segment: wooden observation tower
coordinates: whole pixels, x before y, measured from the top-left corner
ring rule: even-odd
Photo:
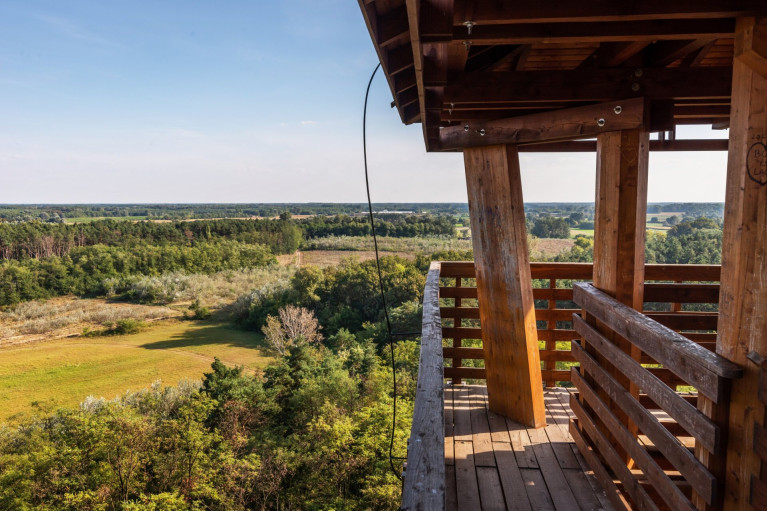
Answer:
[[[403,509],[767,509],[767,431],[765,425],[767,334],[767,2],[763,0],[597,0],[528,2],[488,0],[358,0],[403,123],[421,123],[427,151],[463,151],[476,261],[432,265],[425,292],[423,336],[417,400],[403,495]],[[722,266],[646,265],[644,259],[649,151],[728,151]],[[518,155],[522,151],[590,151],[596,153],[596,210],[594,264],[529,263]],[[677,140],[677,125],[702,124],[729,129],[729,140]],[[718,303],[718,313],[688,312],[684,303]],[[666,313],[645,311],[648,302],[671,303]]]

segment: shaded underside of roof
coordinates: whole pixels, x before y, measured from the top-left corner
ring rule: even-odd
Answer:
[[[764,0],[581,0],[577,1],[395,0],[358,0],[395,101],[403,123],[422,123],[427,150],[440,150],[440,128],[506,118],[637,97],[645,97],[650,109],[659,112],[654,131],[665,131],[682,124],[707,124],[725,128],[729,123],[734,37],[736,18],[766,14],[767,4]]]

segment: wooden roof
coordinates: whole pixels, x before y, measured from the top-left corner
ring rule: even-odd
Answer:
[[[358,0],[403,123],[422,123],[427,151],[449,150],[440,140],[441,128],[453,126],[473,128],[478,123],[567,108],[641,97],[646,99],[652,131],[668,131],[681,124],[710,124],[724,128],[729,122],[735,17],[767,13],[766,0],[541,0],[537,1],[467,0]]]

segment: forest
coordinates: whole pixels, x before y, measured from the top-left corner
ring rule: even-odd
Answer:
[[[216,360],[201,378],[125,392],[113,399],[89,397],[78,406],[47,408],[40,403],[12,425],[0,426],[0,509],[105,510],[395,509],[399,504],[400,482],[388,460],[393,398],[397,397],[393,456],[404,456],[417,374],[421,308],[425,273],[431,260],[471,260],[473,252],[456,243],[446,250],[426,250],[407,257],[383,256],[380,263],[393,332],[411,332],[392,343],[395,365],[390,365],[389,340],[375,261],[348,259],[324,266],[304,265],[286,270],[277,265],[277,257],[321,240],[360,239],[360,246],[371,243],[366,217],[345,214],[297,219],[282,210],[280,218],[255,220],[229,219],[159,222],[109,219],[73,224],[34,221],[0,223],[0,309],[15,313],[17,305],[64,295],[107,297],[115,303],[167,304],[174,301],[169,287],[204,276],[239,291],[212,310],[216,318],[243,332],[257,333],[269,360],[258,371]],[[717,263],[721,262],[722,218],[697,216],[677,210],[675,225],[647,232],[646,261],[652,263]],[[464,217],[387,213],[376,215],[377,233],[408,243],[416,239],[456,240],[456,223],[467,223]],[[539,237],[570,236],[569,230],[592,220],[590,208],[550,205],[528,218],[532,246]],[[564,250],[542,258],[555,261],[592,261],[593,237],[579,233]],[[185,321],[205,322],[211,313],[204,295],[193,294],[183,302]],[[242,272],[273,273],[276,277],[246,288],[236,282]],[[99,332],[109,344],[118,332],[113,328]],[[90,340],[94,332],[82,331],[81,339]],[[397,473],[402,462],[394,459]]]
[[[245,374],[241,368],[228,367],[216,361],[200,383],[190,382],[174,387],[157,386],[112,400],[87,400],[77,409],[61,409],[51,415],[43,415],[16,429],[0,428],[0,509],[242,510],[247,509],[389,509],[396,507],[400,483],[389,467],[388,452],[391,421],[391,367],[385,362],[386,337],[373,261],[323,269],[310,267],[297,272],[287,286],[254,298],[238,320],[253,328],[264,325],[269,317],[281,317],[286,304],[303,308],[307,317],[318,318],[303,334],[288,339],[291,347],[260,375]],[[420,323],[419,305],[425,278],[413,262],[391,257],[382,260],[395,329],[412,329]],[[410,414],[417,370],[418,346],[414,340],[403,340],[396,344],[399,409],[402,419]],[[401,419],[395,433],[395,455],[402,455],[409,425]]]

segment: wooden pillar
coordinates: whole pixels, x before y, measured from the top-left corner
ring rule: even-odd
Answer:
[[[499,145],[464,149],[464,156],[475,263],[489,402],[490,409],[528,426],[539,427],[545,426],[545,417],[540,362],[522,193],[518,153],[516,146]]]
[[[597,138],[597,163],[593,281],[595,286],[625,304],[639,311],[643,310],[643,297],[649,145],[649,133],[641,128],[600,134]],[[636,360],[641,360],[641,352],[627,341],[613,334],[609,329],[603,330],[596,321],[584,314],[586,320],[592,324]],[[639,389],[599,354],[586,347],[589,352],[622,384],[634,395],[638,397]],[[602,396],[618,418],[636,435],[638,431],[619,406],[612,404],[607,395]],[[627,453],[621,452],[628,465],[632,463]],[[610,432],[605,429],[604,433],[610,436]]]
[[[637,310],[642,310],[643,298],[647,189],[649,150],[649,132],[636,129],[600,134],[597,138],[597,170],[595,208],[594,270],[593,275],[594,286],[598,288]]]
[[[765,19],[757,22],[752,18],[738,20],[736,28],[727,176],[717,348],[717,352],[744,367],[744,377],[733,382],[730,405],[724,504],[725,509],[750,509],[749,496],[751,476],[759,477],[760,463],[753,451],[754,423],[764,421],[764,407],[758,399],[758,367],[747,362],[747,354],[753,350],[764,356],[767,352],[767,145],[767,78],[759,73],[754,53],[765,58],[765,51],[760,52],[757,44],[755,49],[752,41],[767,38]]]

